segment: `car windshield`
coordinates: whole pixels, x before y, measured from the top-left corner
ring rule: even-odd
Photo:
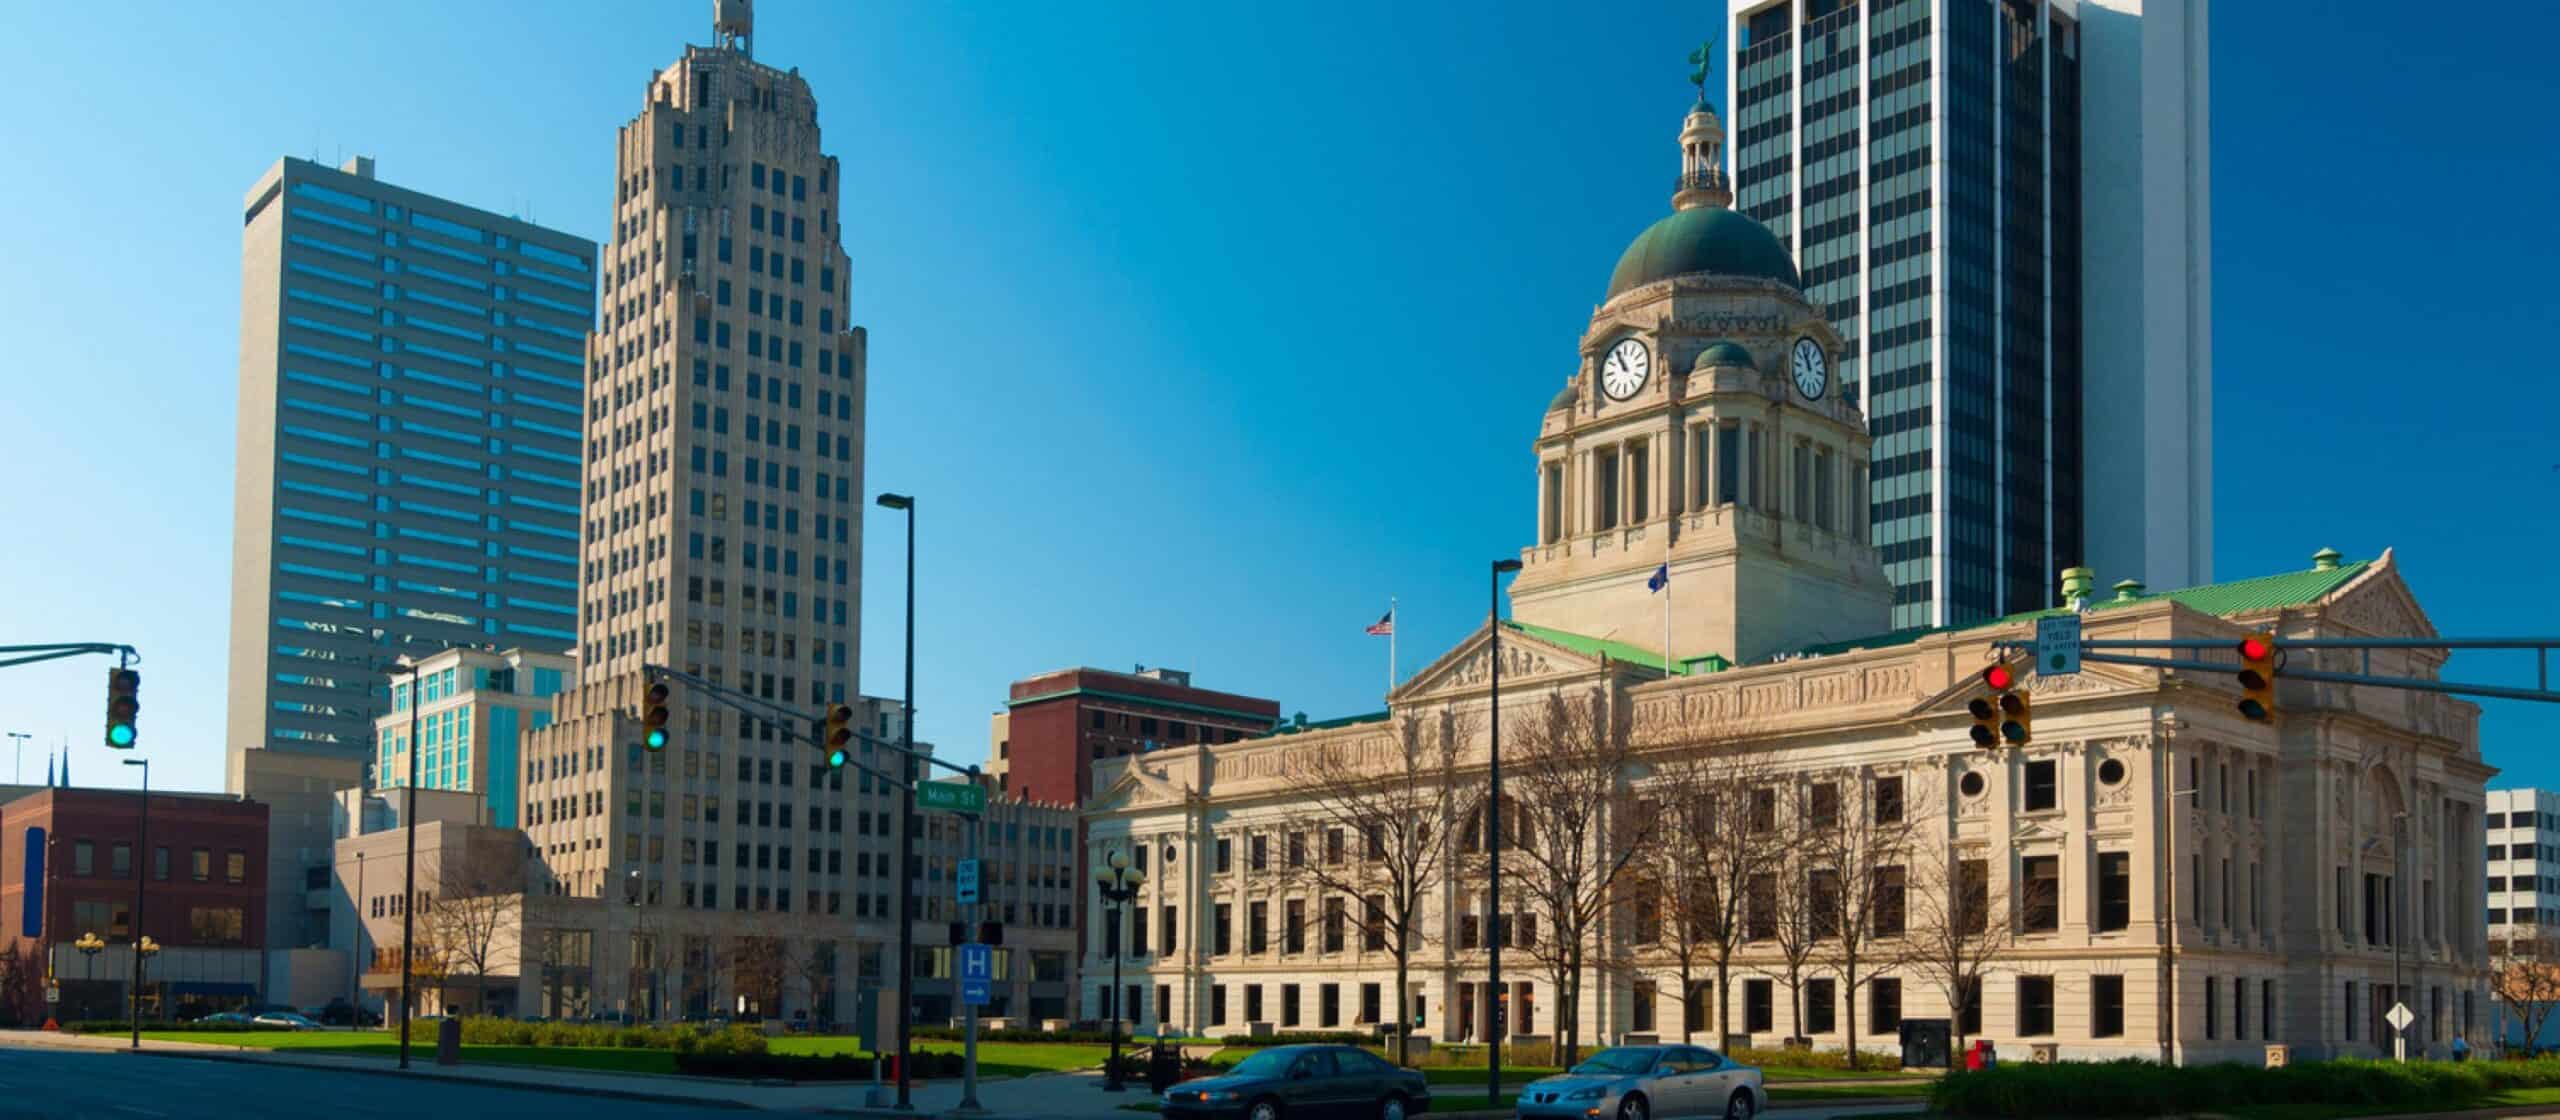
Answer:
[[[1258,1052],[1240,1062],[1232,1071],[1235,1076],[1278,1079],[1284,1077],[1298,1053],[1291,1051],[1267,1049]]]
[[[1622,1047],[1602,1050],[1571,1069],[1574,1074],[1595,1074],[1624,1075],[1645,1073],[1652,1069],[1657,1059],[1657,1051],[1647,1048],[1628,1048]]]

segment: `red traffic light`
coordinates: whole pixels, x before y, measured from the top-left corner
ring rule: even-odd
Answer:
[[[2247,660],[2263,660],[2273,656],[2274,648],[2272,641],[2261,636],[2251,635],[2241,640],[2237,647],[2240,656]]]
[[[1984,670],[1981,677],[1984,684],[1993,690],[2005,691],[2014,687],[2016,683],[2015,671],[2005,664],[1995,664]]]

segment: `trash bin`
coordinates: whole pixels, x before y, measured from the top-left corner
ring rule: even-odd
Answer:
[[[454,1066],[459,1064],[459,1053],[462,1040],[462,1023],[457,1019],[448,1017],[438,1020],[438,1033],[436,1063],[441,1066]]]
[[[1147,1070],[1147,1080],[1151,1092],[1160,1094],[1182,1080],[1182,1063],[1179,1048],[1160,1041],[1150,1048]]]
[[[1977,1038],[1966,1054],[1965,1068],[1970,1071],[1977,1071],[1993,1068],[1996,1064],[1996,1048],[1991,1040]]]

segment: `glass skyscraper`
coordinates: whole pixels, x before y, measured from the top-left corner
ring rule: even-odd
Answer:
[[[305,865],[326,858],[328,791],[358,784],[374,751],[374,718],[390,711],[388,673],[402,654],[423,658],[455,646],[565,651],[575,643],[585,336],[594,318],[597,248],[592,241],[381,182],[361,156],[336,169],[289,157],[268,168],[245,197],[227,748],[227,787],[272,803],[270,945],[308,945],[326,928],[325,907],[303,915]]]
[[[1733,0],[1728,101],[1734,123],[1737,209],[1769,225],[1797,256],[1807,290],[1849,340],[1838,362],[1843,389],[1862,401],[1874,436],[1871,528],[1896,588],[1896,625],[1952,625],[2052,605],[2060,570],[2086,562],[2106,576],[2175,587],[2208,580],[2210,411],[2201,74],[2183,75],[2180,59],[2203,66],[2201,0],[2143,7],[2140,0]],[[2139,149],[2104,189],[2111,229],[2088,231],[2083,134],[2090,119],[2102,121],[2102,140]],[[2111,347],[2095,353],[2084,325],[2093,314],[2111,320]],[[2083,274],[2092,241],[2121,246],[2094,278]],[[2104,79],[2108,107],[2092,113],[2083,96],[2085,72]]]

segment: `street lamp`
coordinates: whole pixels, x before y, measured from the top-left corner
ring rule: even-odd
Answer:
[[[72,944],[85,958],[84,979],[90,983],[94,983],[94,964],[97,956],[108,944],[93,931],[86,931]]]
[[[896,877],[899,883],[897,993],[897,1108],[903,1111],[910,1107],[910,1033],[913,1001],[912,994],[914,883],[909,869],[915,810],[914,717],[915,573],[915,502],[913,496],[884,492],[876,497],[876,505],[906,513],[906,558],[903,710],[901,714],[901,812],[898,825]]]
[[[135,894],[131,928],[136,940],[129,1008],[132,1049],[139,1050],[139,1001],[143,979],[143,960],[157,948],[142,932],[144,927],[144,886],[148,879],[141,864],[149,851],[147,828],[149,800],[148,758],[127,758],[123,765],[142,767],[141,796],[137,825],[136,851],[139,855],[131,864],[135,879]]]
[[[1105,994],[1105,1002],[1111,1010],[1111,1049],[1106,1071],[1105,1091],[1119,1092],[1124,1090],[1120,1058],[1120,1023],[1127,1010],[1122,1004],[1120,961],[1123,955],[1123,921],[1126,905],[1138,896],[1144,877],[1143,872],[1131,867],[1126,852],[1115,849],[1109,853],[1103,866],[1096,869],[1095,874],[1101,898],[1111,906],[1110,931],[1106,944],[1112,958],[1112,984]]]
[[[412,955],[414,944],[415,876],[417,826],[415,795],[420,776],[419,722],[420,718],[419,662],[404,653],[394,663],[408,670],[407,707],[411,714],[410,731],[405,747],[409,762],[407,779],[404,785],[404,827],[406,842],[403,883],[404,891],[400,908],[402,916],[400,1026],[398,1069],[409,1069],[414,985]]]
[[[17,732],[7,732],[8,737],[14,741],[13,771],[12,784],[22,782],[23,747],[26,740],[32,737],[29,733]]]
[[[1523,564],[1516,558],[1492,561],[1489,576],[1489,649],[1490,683],[1489,715],[1490,863],[1488,894],[1488,917],[1493,936],[1489,937],[1489,988],[1487,1004],[1492,1027],[1489,1033],[1487,1103],[1498,1107],[1500,1097],[1502,1044],[1508,1018],[1501,977],[1501,949],[1509,932],[1501,908],[1501,853],[1508,839],[1503,816],[1499,723],[1500,653],[1500,590],[1502,574],[1519,572]]]

